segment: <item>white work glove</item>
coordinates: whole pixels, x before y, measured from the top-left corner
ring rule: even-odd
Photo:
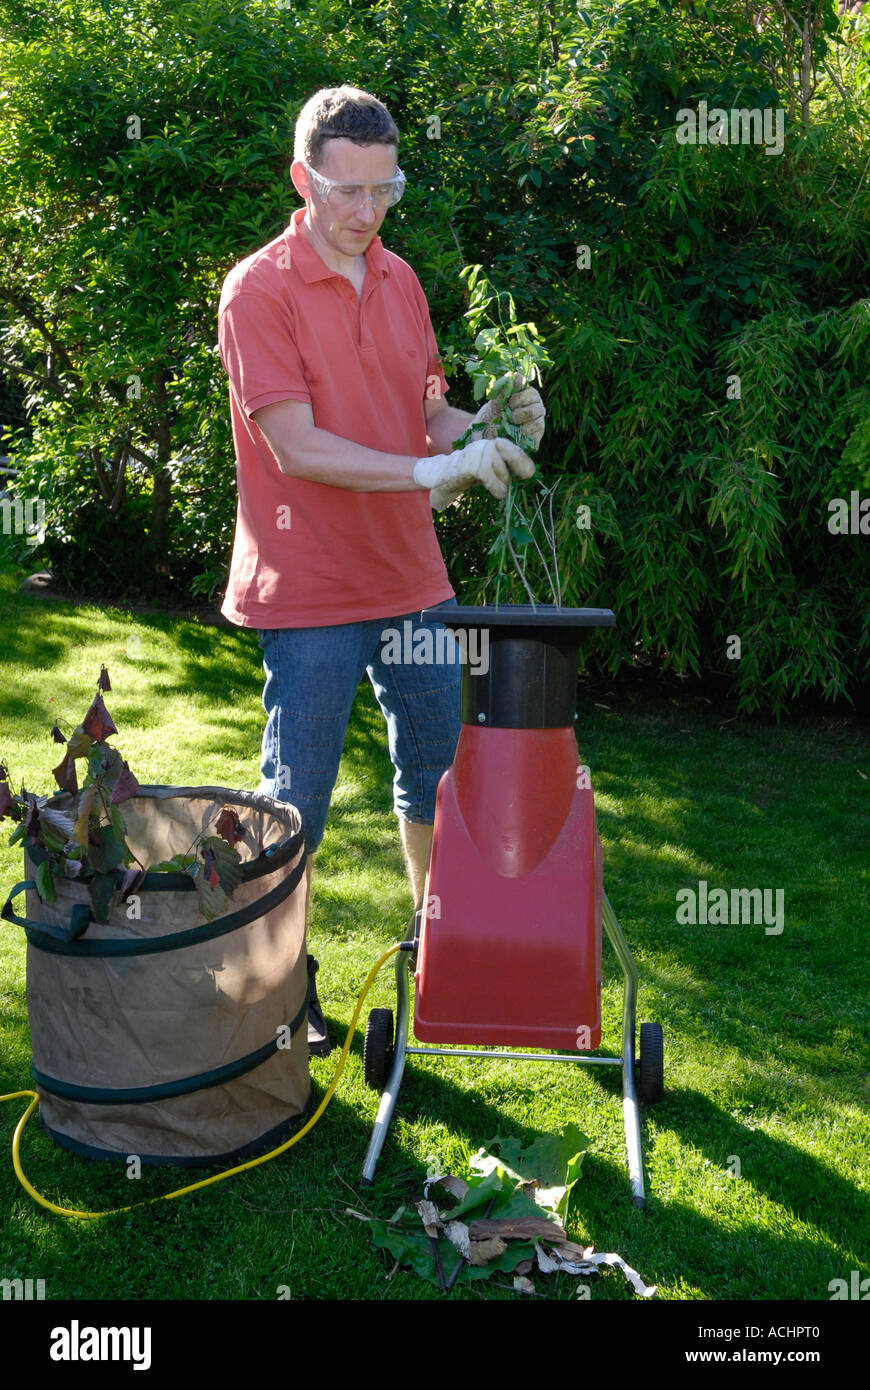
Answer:
[[[519,373],[515,373],[515,390],[506,403],[514,424],[522,428],[524,433],[533,440],[534,448],[538,448],[544,433],[546,412],[542,399],[535,387],[524,387],[524,377]],[[496,401],[487,400],[474,417],[472,424],[490,424],[496,409]]]
[[[417,459],[412,476],[418,485],[430,489],[430,502],[433,510],[441,511],[475,483],[481,483],[495,498],[502,499],[507,495],[511,472],[521,478],[530,478],[535,472],[535,465],[525,452],[507,439],[478,440],[455,452]]]
[[[514,423],[522,428],[524,433],[534,441],[534,448],[538,448],[544,433],[546,411],[540,394],[535,387],[529,387],[512,395],[507,403]]]

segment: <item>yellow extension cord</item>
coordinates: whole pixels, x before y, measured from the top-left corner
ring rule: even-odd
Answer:
[[[20,1183],[32,1198],[43,1207],[56,1214],[79,1219],[99,1219],[106,1216],[130,1211],[156,1202],[173,1200],[269,1161],[290,1148],[314,1127],[326,1109],[340,1079],[354,1035],[355,1027],[365,998],[377,974],[387,959],[401,949],[401,944],[396,943],[383,954],[369,972],[357,1001],[334,1075],[315,1113],[297,1133],[278,1147],[265,1154],[230,1169],[169,1193],[127,1206],[100,1212],[86,1212],[57,1206],[39,1193],[30,1183],[22,1169],[19,1154],[20,1140],[27,1122],[39,1103],[39,1093],[29,1090],[23,1090],[0,1096],[0,1102],[31,1096],[31,1102],[16,1127],[12,1142],[13,1167]]]

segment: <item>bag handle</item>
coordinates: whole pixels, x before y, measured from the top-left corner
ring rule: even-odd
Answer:
[[[13,901],[21,892],[30,889],[37,890],[36,880],[23,880],[13,887],[5,904],[0,912],[0,917],[25,928],[34,928],[60,941],[66,943],[74,941],[83,935],[91,923],[92,919],[90,906],[84,902],[72,906],[69,926],[63,927],[16,915],[12,907]]]

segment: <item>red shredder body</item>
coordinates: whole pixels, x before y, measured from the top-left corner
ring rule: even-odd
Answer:
[[[443,775],[438,790],[431,856],[422,916],[413,1031],[422,1042],[500,1044],[588,1051],[600,1046],[601,932],[602,860],[589,778],[578,774],[578,753],[573,728],[530,728],[478,727],[463,723],[453,766]]]
[[[383,1007],[371,1009],[363,1047],[363,1078],[381,1097],[362,1171],[362,1185],[370,1187],[395,1108],[407,1056],[474,1057],[485,1061],[620,1067],[623,1086],[623,1117],[633,1204],[646,1208],[637,1096],[655,1103],[663,1095],[663,1036],[658,1023],[641,1024],[639,1060],[635,1061],[637,968],[602,883],[602,857],[588,768],[579,762],[574,730],[579,647],[594,629],[614,626],[612,610],[534,606],[438,607],[422,611],[421,622],[432,626],[435,663],[452,658],[444,631],[463,637],[459,735],[454,760],[439,782],[424,899],[395,950],[396,1016]],[[605,932],[624,975],[622,1044],[620,1056],[601,1055],[601,931]],[[416,981],[411,1042],[411,975]]]

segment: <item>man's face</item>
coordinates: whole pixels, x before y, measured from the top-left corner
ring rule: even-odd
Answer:
[[[316,236],[320,237],[334,251],[343,256],[355,257],[364,253],[383,222],[387,209],[376,206],[362,189],[350,208],[336,210],[323,200],[309,179],[303,163],[296,161],[291,167],[295,185],[308,204],[306,221]],[[395,177],[397,164],[395,147],[379,143],[364,147],[343,138],[332,138],[325,143],[317,172],[343,185],[373,185]]]

